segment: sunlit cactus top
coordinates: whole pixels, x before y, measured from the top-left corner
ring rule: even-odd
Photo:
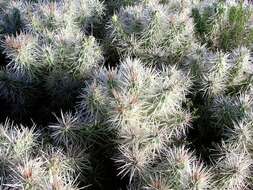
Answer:
[[[176,1],[165,1],[152,0],[148,1],[143,1],[139,3],[135,3],[134,5],[122,7],[116,14],[112,16],[110,23],[110,35],[115,45],[121,53],[136,55],[143,59],[158,63],[160,62],[168,64],[174,64],[181,61],[182,58],[192,53],[197,46],[194,36],[193,23],[191,17],[191,8],[193,4],[192,0]]]

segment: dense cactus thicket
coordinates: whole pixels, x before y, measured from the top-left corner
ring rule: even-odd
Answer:
[[[0,190],[76,190],[80,189],[157,190],[234,190],[253,189],[253,63],[252,51],[253,39],[253,6],[250,1],[232,0],[112,0],[105,1],[94,0],[0,0]]]

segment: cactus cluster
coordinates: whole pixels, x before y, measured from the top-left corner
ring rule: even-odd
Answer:
[[[48,96],[49,104],[54,108],[66,107],[73,104],[75,97],[80,89],[82,82],[87,79],[91,71],[104,61],[101,48],[96,40],[92,35],[92,26],[103,13],[103,4],[97,1],[84,1],[40,1],[36,3],[27,1],[11,1],[7,4],[7,8],[2,10],[3,19],[9,20],[13,10],[17,11],[20,16],[20,20],[18,23],[22,26],[21,31],[16,29],[1,36],[1,41],[2,53],[6,56],[6,60],[5,72],[2,72],[1,89],[1,97],[5,97],[11,103],[24,105],[35,104],[30,101],[38,101],[38,96]],[[37,99],[31,94],[31,90],[26,91],[27,87],[41,93],[37,95]],[[4,23],[3,26],[8,25],[8,23]],[[84,11],[86,14],[79,14]]]
[[[165,1],[151,0],[149,1],[135,1],[132,6],[122,6],[117,13],[113,15],[109,23],[109,36],[112,40],[120,53],[131,54],[152,63],[158,63],[174,64],[179,62],[184,58],[192,53],[193,49],[198,48],[194,36],[194,32],[193,21],[191,17],[192,1],[190,0],[179,1],[175,0],[171,1]]]
[[[76,179],[80,179],[84,180],[84,177],[79,178],[82,174],[83,171],[89,167],[89,162],[86,147],[79,142],[80,145],[71,144],[69,143],[64,146],[55,141],[55,145],[48,143],[50,142],[39,141],[40,138],[46,138],[46,136],[40,132],[36,130],[36,126],[32,126],[31,128],[16,125],[7,120],[4,124],[1,124],[1,130],[0,134],[1,144],[1,182],[3,189],[25,189],[38,190],[49,189],[62,190],[79,189],[77,185],[81,182]],[[57,125],[64,127],[63,125],[70,125],[70,127],[77,127],[72,123],[63,123],[70,118],[68,116],[63,116]],[[52,136],[58,136],[60,135],[55,135],[52,132]],[[51,125],[50,128],[54,128]]]
[[[85,119],[94,123],[99,122],[106,123],[109,131],[113,130],[117,137],[118,153],[113,157],[118,166],[119,174],[123,176],[130,175],[130,182],[140,178],[152,168],[152,163],[156,162],[167,146],[183,139],[187,130],[190,125],[191,117],[190,111],[183,104],[186,100],[186,95],[190,89],[191,82],[188,76],[182,77],[183,73],[174,67],[164,68],[161,70],[156,70],[145,66],[140,60],[136,59],[126,58],[117,68],[108,70],[101,68],[90,83],[83,91],[81,98],[82,100],[79,105],[80,111],[84,116],[89,117]]]
[[[252,173],[253,175],[253,57],[252,53],[253,35],[253,3],[240,0],[112,0],[105,1],[95,0],[0,0],[0,166],[0,189],[49,190],[107,189],[150,190],[232,190],[253,189]]]
[[[205,1],[193,9],[193,16],[196,25],[195,29],[197,36],[201,43],[205,43],[213,49],[221,49],[225,51],[231,51],[234,47],[247,45],[250,46],[252,42],[252,36],[253,32],[252,23],[252,7],[250,6],[248,1],[241,1],[231,0],[224,3],[216,1]]]

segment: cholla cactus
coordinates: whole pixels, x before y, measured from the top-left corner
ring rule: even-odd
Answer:
[[[218,189],[233,189],[237,190],[242,189],[246,189],[249,187],[249,183],[251,174],[251,170],[250,169],[252,166],[252,159],[248,153],[243,150],[239,151],[239,152],[232,149],[235,147],[227,147],[227,145],[223,151],[226,153],[218,160],[215,170],[216,168],[216,185]]]
[[[81,169],[88,169],[89,162],[88,161],[88,157],[85,146],[81,146],[71,145],[67,146],[62,150],[58,148],[53,148],[49,146],[43,147],[43,144],[39,140],[39,133],[35,131],[35,126],[31,129],[21,126],[16,126],[8,121],[3,125],[1,125],[0,132],[0,139],[1,143],[0,147],[1,167],[1,178],[3,178],[3,186],[5,187],[40,190],[49,189],[55,189],[59,190],[64,189],[77,189],[78,182],[76,180],[79,175],[80,177]]]
[[[108,123],[108,129],[115,131],[118,135],[119,148],[119,152],[114,158],[115,162],[119,165],[119,174],[123,176],[129,175],[130,182],[140,178],[148,168],[152,167],[152,163],[156,160],[163,150],[176,139],[180,139],[184,137],[187,130],[190,125],[191,119],[191,115],[189,111],[182,106],[188,92],[191,82],[187,75],[184,76],[183,72],[173,67],[169,68],[165,67],[160,71],[151,69],[143,65],[140,60],[136,59],[126,58],[117,69],[113,70],[101,69],[92,82],[84,90],[79,107],[84,114],[87,113],[87,121],[100,122],[104,122]]]
[[[103,4],[98,1],[69,1],[65,0],[56,2],[44,1],[34,2],[16,1],[9,6],[19,5],[17,8],[24,21],[21,32],[4,36],[1,45],[3,52],[6,56],[9,62],[7,65],[8,71],[22,82],[27,83],[35,88],[41,88],[48,93],[48,95],[52,100],[51,107],[66,107],[73,104],[74,100],[78,93],[81,87],[81,83],[88,78],[91,71],[103,62],[103,58],[101,49],[93,36],[89,36],[91,33],[90,28],[103,13]],[[52,99],[61,99],[62,94],[66,94],[65,99],[56,102]],[[13,89],[18,89],[18,86],[14,86],[1,92],[10,91]],[[17,97],[22,91],[18,94],[12,94],[13,97]],[[34,101],[36,101],[36,97],[32,97]],[[0,81],[6,83],[9,81]],[[5,85],[6,88],[11,85]],[[5,97],[10,96],[4,94]]]
[[[231,0],[225,1],[221,1],[213,0],[215,1],[205,0],[198,4],[193,13],[194,20],[196,25],[195,30],[197,35],[202,43],[207,43],[209,47],[214,49],[218,48],[226,51],[235,48],[242,46],[249,46],[252,42],[252,24],[251,20],[252,16],[252,3],[245,1],[236,1]]]
[[[195,42],[192,21],[190,17],[192,4],[192,0],[176,1],[164,1],[152,0],[150,1],[141,1],[131,6],[122,7],[116,14],[112,16],[110,27],[110,36],[120,53],[135,55],[141,58],[152,62],[159,63],[174,64],[181,61],[186,56],[192,53],[197,46]]]
[[[23,158],[23,161],[19,165],[14,168],[13,169],[13,173],[11,177],[11,183],[13,184],[13,188],[35,189],[42,189],[43,187],[43,177],[45,173],[43,166],[43,161],[39,158],[35,159]]]
[[[236,49],[232,52],[231,57],[233,65],[232,66],[231,77],[231,81],[229,85],[231,87],[238,87],[243,86],[247,88],[247,86],[250,86],[251,82],[252,72],[252,68],[253,64],[252,63],[252,59],[250,50],[244,47],[242,47],[237,49]]]
[[[63,70],[63,72],[67,71],[67,73],[72,73],[77,78],[85,77],[89,72],[93,68],[97,66],[99,62],[103,59],[102,56],[101,50],[96,42],[94,37],[90,36],[91,37],[86,37],[82,32],[78,30],[67,29],[50,37],[50,41],[53,43],[47,43],[41,48],[42,56],[39,61],[42,62],[44,67],[48,70],[52,70],[56,72]]]
[[[25,78],[24,79],[25,82],[26,80],[30,82],[34,77],[38,71],[39,66],[37,58],[38,57],[38,53],[36,49],[36,46],[38,43],[35,37],[29,34],[22,33],[17,36],[18,37],[10,36],[6,36],[3,43],[4,52],[11,61],[10,62],[7,66],[9,69],[11,71],[21,78]]]
[[[49,127],[52,131],[51,136],[57,144],[66,144],[64,145],[75,144],[73,143],[78,142],[80,143],[82,139],[81,140],[80,134],[81,124],[78,117],[73,115],[70,113],[63,114],[63,112],[61,112],[61,118],[60,118],[56,116],[57,121],[58,123],[50,125]]]
[[[214,95],[215,96],[224,93],[224,92],[228,78],[230,66],[228,59],[228,55],[226,55],[222,53],[217,53],[217,55],[208,55],[206,61],[207,61],[206,66],[203,67],[208,70],[204,72],[203,81],[203,89],[204,93],[210,96]]]
[[[38,98],[34,92],[39,89],[38,95],[46,95],[50,97],[52,102],[49,106],[59,105],[62,107],[66,104],[72,104],[84,80],[88,79],[91,71],[99,66],[103,61],[102,51],[92,34],[92,29],[93,25],[103,14],[103,4],[95,0],[70,1],[66,0],[52,2],[48,1],[28,2],[21,0],[19,1],[6,1],[6,10],[1,10],[1,15],[7,15],[0,17],[1,23],[6,24],[4,19],[9,18],[12,13],[6,13],[10,10],[15,9],[20,17],[21,27],[10,32],[5,29],[0,33],[9,33],[1,38],[1,46],[8,61],[7,65],[1,72],[0,86],[1,90],[1,99],[7,100],[12,104],[17,106],[21,104],[28,105],[27,101],[36,102]],[[3,184],[4,188],[28,189],[41,190],[48,189],[63,190],[78,189],[81,181],[83,185],[87,184],[85,172],[89,167],[86,143],[82,140],[80,132],[82,124],[77,118],[69,113],[65,114],[61,113],[62,118],[57,118],[58,123],[52,124],[49,128],[50,135],[44,134],[37,139],[35,133],[27,128],[16,126],[6,123],[4,127],[0,127],[2,132],[0,149],[1,157],[1,179],[3,178]],[[75,125],[76,129],[74,131],[71,125]],[[41,138],[46,140],[41,142]],[[53,146],[48,146],[52,142]],[[18,26],[14,21],[15,27]]]
[[[103,15],[104,7],[100,1],[96,0],[72,0],[74,1],[66,0],[53,2],[47,1],[42,1],[34,6],[33,10],[33,14],[28,17],[29,22],[27,28],[35,32],[41,32],[45,34],[46,30],[52,31],[56,31],[63,28],[73,27],[74,28],[81,28],[87,30],[90,24],[92,24],[97,21],[97,19]]]
[[[251,121],[249,121],[245,120],[245,121],[234,122],[234,123],[233,127],[228,129],[227,135],[229,135],[229,136],[226,142],[230,143],[232,146],[240,150],[246,150],[250,153],[252,153],[252,139],[253,141],[252,132],[251,125],[252,125]]]
[[[218,52],[214,53],[204,49],[200,50],[203,52],[199,55],[198,61],[197,59],[195,66],[191,65],[192,69],[192,73],[197,74],[194,76],[199,84],[200,91],[207,97],[215,97],[220,95],[229,94],[234,94],[246,89],[250,88],[252,79],[252,66],[253,66],[251,58],[251,54],[249,48],[241,47],[234,50],[233,52],[229,53]]]
[[[206,190],[210,189],[225,190],[253,189],[252,179],[253,135],[252,77],[253,73],[252,54],[252,5],[242,1],[156,0],[109,0],[103,3],[98,0],[0,0],[0,59],[5,59],[0,71],[0,120],[8,116],[18,120],[14,111],[18,109],[22,116],[20,122],[28,127],[8,122],[0,125],[0,189],[59,190],[77,190],[83,186],[93,189],[118,189],[111,184],[121,183],[121,189],[142,190]],[[55,118],[49,117],[50,112],[56,113]],[[102,43],[105,54],[96,38]],[[38,124],[31,123],[30,118]],[[110,183],[109,188],[104,183]]]
[[[144,177],[143,184],[144,189],[153,190],[157,189],[161,190],[174,189],[186,189],[190,190],[197,189],[208,189],[212,187],[212,175],[209,169],[203,166],[204,165],[195,159],[192,153],[183,146],[181,147],[174,147],[169,149],[165,151],[163,156],[161,158],[162,162],[157,165],[154,173],[148,170],[146,172],[146,176]]]
[[[238,97],[234,96],[230,97],[226,96],[221,96],[215,99],[212,109],[213,114],[213,118],[215,122],[214,125],[221,128],[221,136],[223,137],[223,141],[218,149],[220,156],[218,160],[214,164],[215,182],[215,186],[219,189],[244,189],[251,188],[251,181],[250,177],[252,174],[252,118],[252,95],[250,90],[244,92]]]

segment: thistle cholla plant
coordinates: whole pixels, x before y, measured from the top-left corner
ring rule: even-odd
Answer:
[[[117,134],[118,152],[113,158],[118,167],[119,175],[123,177],[128,176],[131,190],[132,188],[139,189],[143,188],[154,189],[182,188],[196,189],[204,189],[209,187],[211,176],[208,169],[195,158],[192,154],[183,144],[184,139],[188,129],[191,125],[192,116],[188,108],[184,104],[187,99],[186,96],[190,89],[191,85],[191,81],[189,77],[175,67],[165,67],[161,70],[157,70],[147,67],[138,59],[133,59],[128,57],[120,64],[118,68],[107,70],[103,68],[93,76],[96,76],[84,90],[81,96],[82,100],[79,105],[80,110],[86,118],[87,121],[105,123],[109,131],[113,130]],[[167,176],[171,171],[174,175]]]
[[[200,49],[195,62],[189,68],[192,73],[194,73],[194,76],[198,90],[204,96],[211,99],[218,96],[229,94],[238,94],[239,92],[247,90],[251,85],[252,81],[253,67],[251,51],[249,48],[244,47],[240,47],[235,49],[231,52],[227,53],[220,51],[213,52],[205,48]]]
[[[202,49],[195,62],[192,66],[191,71],[195,74],[198,93],[202,94],[206,106],[206,110],[210,110],[210,125],[218,131],[221,141],[216,147],[213,164],[213,174],[214,186],[218,189],[252,189],[251,181],[252,169],[251,135],[252,115],[252,51],[250,45],[252,40],[251,33],[252,28],[250,19],[252,15],[252,5],[245,2],[228,1],[223,2],[213,1],[204,1],[198,5],[198,8],[193,11],[196,26],[195,31],[206,47]]]
[[[70,190],[84,188],[97,189],[121,189],[110,184],[110,188],[104,187],[105,183],[122,183],[121,188],[135,190],[206,190],[210,189],[225,190],[229,189],[233,190],[252,189],[253,139],[253,100],[252,77],[253,73],[252,52],[252,17],[253,9],[251,3],[242,1],[192,0],[109,0],[104,2],[97,0],[12,0],[1,0],[0,5],[0,52],[5,61],[0,70],[0,105],[3,101],[1,119],[6,119],[5,115],[15,118],[15,122],[7,120],[0,125],[0,189],[55,190]],[[34,116],[41,117],[36,126],[30,119]],[[21,124],[17,124],[16,112],[22,115]],[[48,115],[55,112],[54,118]],[[109,51],[116,54],[107,55]],[[40,122],[45,117],[47,121]],[[102,180],[103,175],[108,178]],[[113,59],[107,58],[116,55]]]
[[[89,168],[88,155],[84,146],[80,146],[68,144],[67,146],[63,147],[57,146],[57,143],[53,146],[47,142],[39,141],[40,138],[47,138],[39,132],[35,130],[36,125],[31,128],[15,125],[8,120],[3,124],[1,124],[1,129],[0,136],[1,142],[0,151],[1,163],[0,161],[1,169],[1,181],[3,188],[40,190],[49,189],[62,190],[79,189],[78,184],[81,182],[76,180],[81,173],[81,169]],[[62,118],[63,122],[69,118],[67,116],[66,118]],[[75,127],[73,123],[68,123],[74,127]],[[57,124],[61,125],[62,123]]]
[[[195,25],[195,31],[200,42],[208,46],[213,49],[221,49],[225,51],[230,51],[234,48],[241,46],[249,46],[252,42],[252,36],[253,32],[252,23],[252,5],[250,1],[246,1],[228,0],[224,1],[210,0],[204,0],[195,6],[192,12],[193,17]]]
[[[169,1],[149,0],[147,1],[133,1],[136,2],[128,6],[122,6],[112,17],[109,26],[109,36],[112,40],[112,42],[116,47],[120,53],[137,56],[142,59],[151,63],[160,63],[173,64],[183,61],[181,60],[191,54],[198,46],[194,36],[194,28],[193,21],[191,18],[191,9],[194,2],[190,0],[176,1],[178,0]]]
[[[90,1],[84,0],[82,1],[59,1],[55,2],[45,1],[40,1],[36,3],[24,1],[13,1],[16,3],[9,3],[9,7],[16,10],[21,15],[22,27],[22,32],[15,31],[2,37],[1,45],[4,53],[9,61],[6,67],[7,73],[5,77],[14,85],[5,85],[6,80],[1,80],[3,88],[10,88],[5,90],[1,90],[1,96],[6,97],[5,91],[14,92],[24,91],[18,86],[20,81],[34,88],[39,85],[46,91],[51,98],[54,104],[54,99],[59,99],[65,94],[63,99],[56,104],[59,106],[64,106],[64,103],[73,101],[74,96],[80,87],[82,82],[87,79],[90,72],[100,64],[103,60],[101,49],[95,39],[91,34],[92,26],[99,18],[103,13],[103,4],[96,1]],[[20,95],[11,94],[12,98]],[[86,14],[79,14],[83,12]]]
[[[103,58],[101,49],[92,34],[93,23],[94,25],[102,15],[104,9],[103,4],[98,1],[59,1],[55,2],[47,1],[41,1],[35,2],[18,0],[16,1],[5,1],[1,7],[1,30],[1,49],[8,62],[1,70],[0,89],[0,97],[11,106],[11,112],[23,106],[31,105],[36,102],[37,94],[33,94],[39,86],[39,91],[45,91],[51,99],[51,104],[61,106],[71,101],[83,82],[89,78],[90,72],[103,62]],[[1,185],[0,187],[14,189],[56,189],[63,190],[78,189],[82,186],[91,185],[86,181],[85,172],[90,166],[87,152],[86,143],[79,138],[73,138],[74,132],[69,135],[65,135],[70,131],[80,132],[82,125],[79,121],[78,116],[68,113],[61,113],[61,117],[56,117],[57,123],[49,125],[48,132],[40,131],[38,126],[28,127],[19,126],[8,121],[0,126]],[[8,25],[9,21],[12,25]]]

